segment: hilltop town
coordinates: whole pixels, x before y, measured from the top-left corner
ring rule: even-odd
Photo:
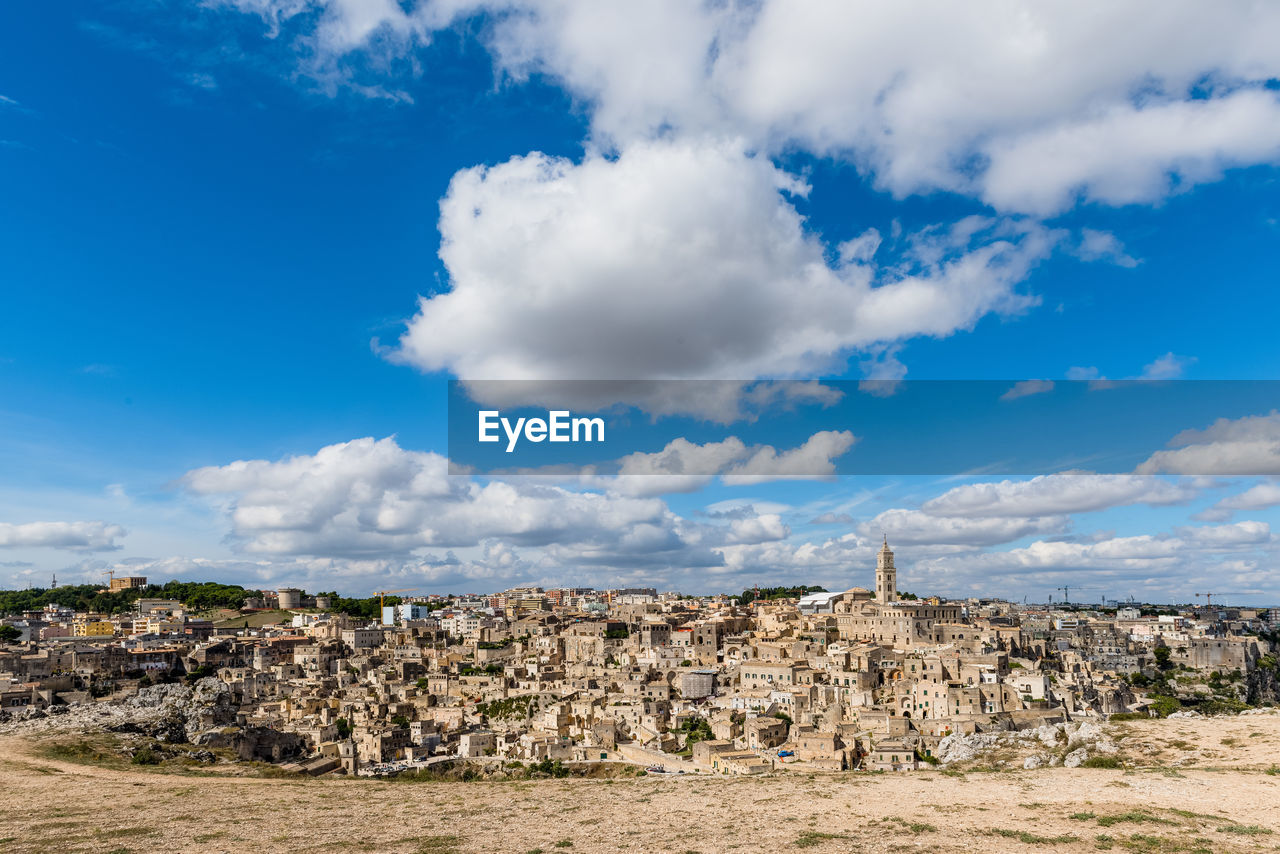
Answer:
[[[1191,608],[1032,606],[998,600],[918,598],[898,591],[894,554],[886,542],[878,555],[874,589],[746,591],[742,596],[687,597],[644,589],[609,590],[519,588],[492,595],[384,598],[375,617],[342,613],[337,597],[287,589],[254,594],[217,620],[197,615],[188,602],[137,595],[127,613],[86,613],[55,605],[5,617],[0,655],[0,729],[27,732],[56,722],[143,733],[163,744],[224,749],[310,775],[384,775],[469,763],[479,770],[534,764],[557,771],[596,763],[637,765],[653,773],[759,774],[788,770],[913,772],[1016,742],[1018,766],[1116,767],[1116,744],[1099,735],[1101,721],[1240,712],[1277,701],[1276,610],[1207,605]],[[151,591],[142,578],[112,578],[110,593]],[[179,708],[178,726],[155,711]]]

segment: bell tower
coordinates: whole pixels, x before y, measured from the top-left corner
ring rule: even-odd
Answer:
[[[876,583],[876,599],[880,602],[886,604],[897,600],[896,579],[896,569],[894,563],[894,554],[887,544],[887,534],[883,545],[877,556]]]

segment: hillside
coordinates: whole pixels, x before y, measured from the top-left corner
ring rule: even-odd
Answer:
[[[541,780],[503,783],[415,782],[295,778],[265,779],[186,770],[147,770],[114,764],[86,764],[51,758],[38,741],[0,738],[0,765],[5,783],[0,799],[6,851],[259,851],[498,852],[565,851],[595,854],[620,850],[694,852],[814,851],[1059,852],[1237,852],[1273,850],[1280,844],[1280,776],[1269,762],[1280,753],[1280,715],[1125,723],[1116,733],[1128,769],[1048,768],[1033,770],[931,770],[908,774],[837,774],[785,773],[762,777],[710,777]]]

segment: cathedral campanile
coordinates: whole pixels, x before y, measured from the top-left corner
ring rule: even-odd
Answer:
[[[883,546],[878,553],[877,558],[876,581],[876,597],[879,602],[886,604],[897,600],[896,581],[896,569],[894,565],[894,554],[887,544],[887,534]]]

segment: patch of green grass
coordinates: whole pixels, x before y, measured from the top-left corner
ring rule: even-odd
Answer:
[[[842,835],[813,831],[808,831],[803,834],[795,841],[794,846],[803,848],[814,847],[820,845],[825,841],[844,838]]]
[[[1231,824],[1218,827],[1218,832],[1240,835],[1256,836],[1261,835],[1270,835],[1274,832],[1271,829],[1257,825],[1250,825]]]
[[[107,838],[152,835],[158,833],[158,829],[144,826],[134,826],[111,829],[105,829],[97,831],[97,836]]]
[[[1134,834],[1126,839],[1120,840],[1120,844],[1126,849],[1144,854],[1173,854],[1173,852],[1185,852],[1187,848],[1183,841],[1175,838],[1141,834]]]
[[[1175,824],[1176,822],[1153,814],[1144,810],[1131,810],[1122,813],[1097,817],[1098,826],[1108,827],[1121,823],[1143,823],[1166,824]]]
[[[998,828],[990,830],[988,834],[1010,839],[1015,839],[1025,844],[1034,845],[1070,844],[1079,841],[1078,837],[1069,834],[1065,834],[1053,837],[1042,836],[1025,831],[1018,831]]]
[[[1088,758],[1081,763],[1081,767],[1088,768],[1115,769],[1122,767],[1120,760],[1116,757],[1112,756],[1097,755]]]
[[[455,854],[460,851],[461,838],[455,835],[434,835],[418,839],[418,854]]]
[[[910,831],[914,834],[918,834],[937,831],[936,827],[930,824],[922,822],[910,822],[903,818],[895,816],[890,816],[880,820],[872,820],[869,825],[875,825],[882,821],[888,823],[895,823]]]
[[[554,843],[554,848],[569,848],[574,846],[573,840],[569,839],[561,839]]]
[[[1088,821],[1096,818],[1096,814],[1092,812],[1077,812],[1072,814],[1068,817],[1073,820],[1082,821]]]
[[[100,742],[86,739],[52,741],[45,743],[37,752],[48,758],[86,763],[121,764],[121,755],[109,746]]]
[[[192,837],[192,841],[198,843],[204,843],[225,837],[229,834],[225,831],[218,831],[210,833],[197,835]]]

